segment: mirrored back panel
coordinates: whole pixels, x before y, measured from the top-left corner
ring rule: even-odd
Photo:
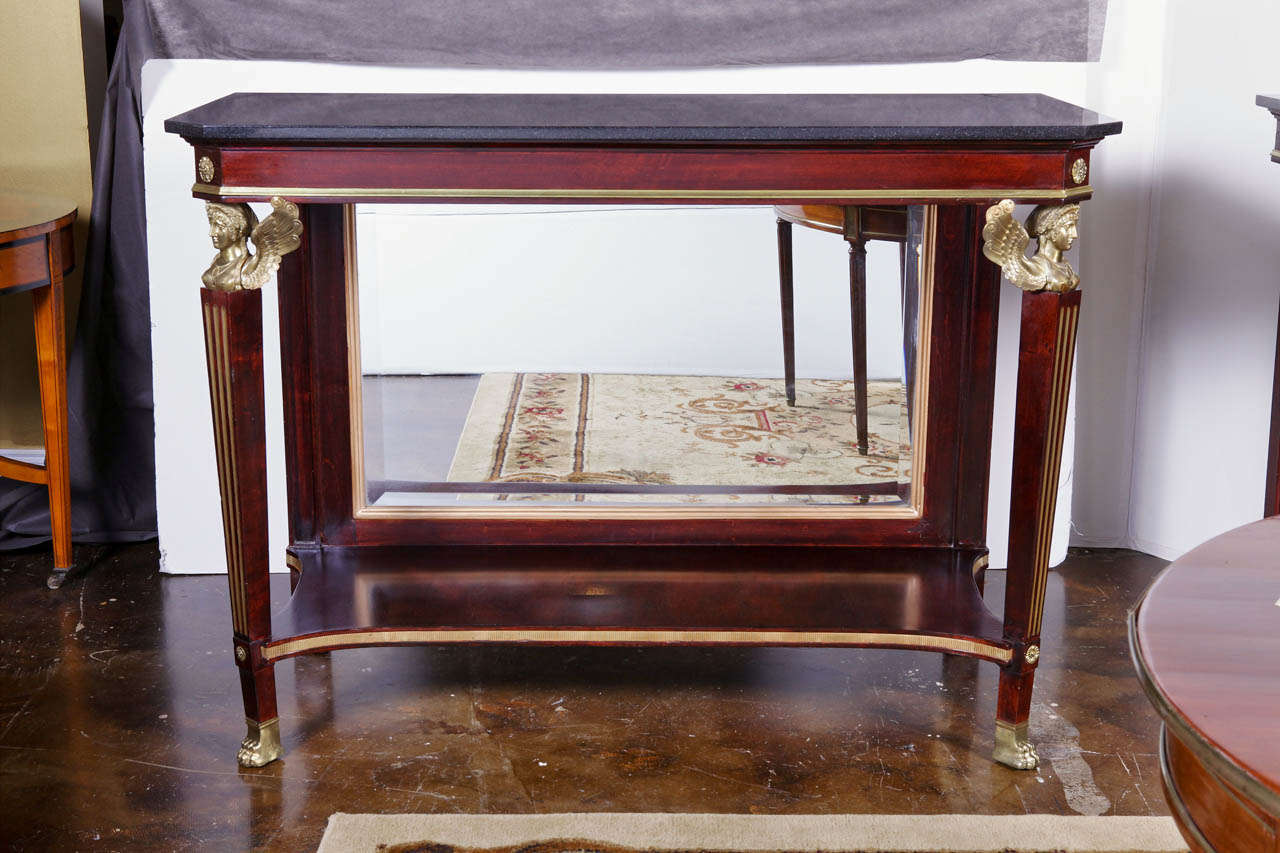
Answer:
[[[919,507],[926,370],[918,345],[928,324],[933,218],[930,207],[659,208],[562,206],[394,206],[357,206],[355,217],[357,260],[351,287],[351,321],[360,341],[352,360],[353,436],[356,514],[420,516],[465,507],[524,513],[543,507],[597,509],[683,507],[714,513],[728,507],[795,510],[908,513]]]

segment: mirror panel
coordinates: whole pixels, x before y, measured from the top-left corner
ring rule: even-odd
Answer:
[[[915,451],[920,387],[917,348],[922,321],[921,259],[929,218],[925,207],[843,209],[734,207],[679,208],[530,205],[369,205],[355,209],[357,257],[353,306],[361,347],[351,380],[359,405],[353,426],[359,504],[385,514],[419,515],[433,508],[633,507],[824,507],[906,507],[917,503]],[[788,396],[784,327],[793,328],[794,398]],[[789,241],[792,264],[790,300],[779,264]],[[859,274],[860,259],[844,231],[863,236],[866,274]],[[779,209],[796,224],[774,221]]]

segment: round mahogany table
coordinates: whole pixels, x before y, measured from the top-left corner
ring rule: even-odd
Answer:
[[[1169,566],[1153,583],[1130,617],[1130,645],[1140,680],[1163,720],[1160,753],[1166,795],[1178,825],[1193,851],[1280,851],[1280,516],[1240,527],[1203,544]]]
[[[28,291],[32,294],[46,464],[42,465],[0,456],[0,476],[48,486],[55,567],[47,582],[52,589],[59,586],[72,564],[67,432],[66,359],[63,276],[73,269],[75,256],[72,229],[78,211],[71,201],[34,195],[0,194],[0,296]]]

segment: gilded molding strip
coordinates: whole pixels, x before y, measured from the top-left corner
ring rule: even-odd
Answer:
[[[645,520],[733,519],[775,519],[786,518],[821,519],[918,519],[921,511],[912,506],[891,506],[876,510],[875,505],[825,506],[781,506],[756,508],[739,506],[671,507],[569,505],[552,507],[538,506],[497,508],[456,506],[370,506],[362,501],[362,495],[357,494],[354,518],[526,519],[534,516],[540,520],[580,520],[585,518]]]
[[[238,610],[238,623],[235,627],[244,635],[248,636],[246,591],[244,578],[242,520],[237,460],[239,452],[235,426],[235,409],[232,396],[231,350],[229,341],[227,309],[221,305],[214,313],[215,324],[218,330],[217,341],[219,353],[223,419],[226,431],[225,444],[228,454],[227,468],[229,475],[230,515],[234,549],[234,592]]]
[[[230,475],[231,517],[234,542],[235,592],[239,610],[239,624],[235,627],[244,635],[248,635],[246,592],[245,587],[243,540],[241,523],[242,515],[237,462],[239,451],[235,426],[235,408],[232,395],[231,349],[229,339],[227,310],[224,305],[215,312],[215,321],[218,328],[217,340],[220,351],[221,377],[223,404],[223,416],[226,427],[226,445],[229,454],[227,467]]]
[[[804,646],[832,645],[847,646],[885,646],[968,654],[1001,664],[1009,663],[1013,650],[993,643],[979,640],[929,635],[874,632],[816,632],[769,630],[751,631],[716,631],[577,629],[388,629],[324,634],[292,638],[265,645],[262,649],[264,659],[271,661],[325,647],[403,644],[504,643],[571,644],[609,643]]]
[[[204,304],[206,346],[217,463],[227,561],[229,591],[234,631],[247,636],[247,609],[244,593],[238,478],[235,463],[235,433],[231,416],[229,348],[227,340],[225,310],[220,305]]]
[[[1033,603],[1030,614],[1029,636],[1036,636],[1040,633],[1047,582],[1048,568],[1057,498],[1062,453],[1078,322],[1079,304],[1064,307],[1060,313],[1050,411],[1049,438],[1045,448],[1034,569]]]
[[[228,577],[228,586],[234,631],[239,631],[239,610],[233,578],[235,554],[234,537],[231,518],[231,501],[228,489],[230,478],[227,467],[230,454],[226,447],[226,432],[223,419],[222,390],[222,369],[217,344],[217,326],[214,318],[215,306],[204,305],[206,352],[218,477]]]
[[[1067,337],[1064,347],[1063,373],[1061,380],[1061,390],[1060,411],[1058,415],[1053,466],[1054,474],[1051,506],[1048,511],[1048,525],[1043,562],[1043,576],[1040,588],[1040,601],[1037,608],[1036,625],[1036,634],[1039,634],[1046,590],[1053,525],[1056,514],[1065,432],[1066,417],[1069,406],[1080,305],[1070,306],[1067,324]]]
[[[1064,369],[1070,370],[1071,354],[1064,339],[1069,336],[1072,322],[1071,311],[1070,307],[1060,310],[1058,334],[1055,339],[1055,362],[1049,412],[1048,435],[1044,450],[1040,502],[1037,520],[1037,534],[1034,556],[1033,601],[1029,616],[1029,635],[1034,637],[1039,635],[1047,584],[1048,564],[1052,541],[1053,523],[1056,511],[1056,501],[1060,476],[1060,460],[1065,422],[1066,401],[1069,394],[1069,371],[1066,378],[1067,386],[1063,382]]]
[[[354,204],[344,205],[346,216],[345,228],[348,383],[351,430],[352,487],[353,519],[441,518],[454,520],[521,519],[531,516],[549,520],[579,520],[585,518],[640,520],[736,519],[917,519],[922,516],[924,503],[929,381],[931,345],[921,345],[918,350],[915,412],[912,440],[912,483],[910,504],[895,506],[856,505],[842,506],[761,506],[655,507],[633,506],[565,506],[491,507],[469,506],[369,506],[365,489],[362,377],[360,361],[358,279],[356,264],[356,229]],[[937,214],[936,206],[926,206],[918,278],[920,293],[918,339],[931,342]]]
[[[215,351],[215,338],[216,332],[212,315],[213,307],[204,303],[203,312],[206,356],[218,481],[228,576],[228,585],[234,630],[239,630],[236,598],[231,576],[233,557],[231,539],[230,503],[225,485],[229,479],[226,470],[227,455],[224,445],[220,383],[221,370]]]
[[[1033,577],[1032,586],[1032,600],[1028,615],[1028,635],[1032,637],[1038,636],[1044,591],[1047,584],[1047,568],[1048,556],[1051,546],[1053,513],[1048,510],[1056,495],[1059,475],[1049,473],[1055,470],[1052,463],[1058,433],[1055,428],[1058,422],[1057,414],[1061,396],[1060,378],[1063,358],[1063,339],[1068,313],[1065,308],[1058,311],[1058,326],[1054,341],[1054,367],[1050,385],[1050,395],[1045,442],[1042,455],[1042,472],[1037,505],[1036,526],[1032,564]]]
[[[952,189],[908,189],[902,188],[826,190],[751,189],[695,190],[578,188],[574,189],[538,188],[450,188],[278,187],[223,186],[196,182],[192,188],[193,194],[232,198],[280,197],[295,199],[340,197],[345,198],[525,198],[702,199],[881,199],[946,200],[1031,199],[1066,200],[1090,196],[1093,191],[1091,185],[1058,189],[1000,189],[996,188]]]
[[[346,312],[346,339],[348,355],[348,397],[352,469],[351,478],[353,518],[363,518],[367,505],[367,483],[365,474],[364,407],[361,356],[361,338],[358,285],[357,246],[357,227],[354,204],[343,205],[344,219],[344,247]],[[402,517],[401,513],[386,513],[384,517]]]
[[[917,344],[914,413],[912,429],[911,484],[911,507],[916,517],[923,517],[926,479],[928,435],[931,356],[935,336],[933,330],[933,299],[935,288],[935,270],[937,239],[937,205],[927,205],[924,210],[917,276],[918,312],[916,335]]]
[[[300,573],[303,571],[303,566],[300,559],[294,554],[286,551],[285,560],[286,566]]]

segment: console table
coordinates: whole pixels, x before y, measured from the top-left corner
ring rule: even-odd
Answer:
[[[273,666],[291,656],[353,646],[430,643],[838,645],[920,649],[971,656],[1000,666],[994,758],[1016,769],[1038,764],[1027,734],[1080,296],[1077,276],[1062,255],[1075,240],[1079,201],[1090,197],[1090,151],[1121,124],[1042,95],[495,95],[238,93],[167,120],[165,128],[193,144],[194,197],[206,201],[216,253],[201,290],[233,620],[233,645],[249,725],[239,763],[258,767],[281,756]],[[743,205],[921,205],[926,226],[915,262],[921,297],[912,489],[900,504],[745,505],[461,505],[405,508],[369,505],[362,480],[354,290],[354,203],[411,201]],[[988,612],[981,598],[999,285],[1001,273],[1023,289],[1007,592],[1002,615]],[[290,565],[296,582],[288,610],[273,623],[268,597],[261,286],[278,270],[284,384]],[[1023,223],[1013,217],[1014,202],[1040,205]],[[247,202],[270,202],[271,212],[260,223]]]

